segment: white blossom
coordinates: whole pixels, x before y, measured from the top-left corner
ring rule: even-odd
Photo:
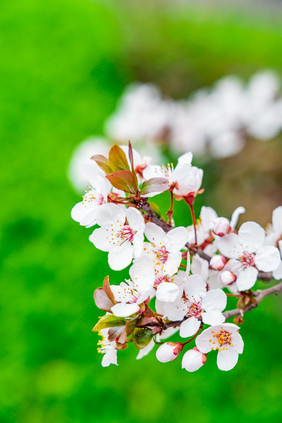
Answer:
[[[259,270],[266,272],[274,270],[278,267],[280,258],[278,249],[272,246],[264,246],[265,234],[263,228],[255,222],[245,222],[240,228],[237,234],[231,233],[217,240],[217,246],[222,255],[230,259],[224,270],[230,270],[236,277],[236,284],[239,291],[243,291],[251,288],[256,282]]]
[[[238,332],[240,328],[237,325],[229,323],[224,323],[220,325],[213,326],[203,331],[196,339],[196,346],[202,353],[206,354],[212,350],[218,350],[217,361],[218,369],[226,371],[231,370],[236,364],[238,360],[238,355],[242,353],[244,345],[241,337]]]
[[[144,220],[140,212],[133,208],[124,209],[116,204],[109,203],[99,207],[96,217],[97,224],[101,226],[92,233],[89,238],[96,248],[106,252],[109,252],[108,259],[110,267],[114,270],[120,270],[128,266],[134,257],[140,256],[142,252],[144,227],[145,227]]]

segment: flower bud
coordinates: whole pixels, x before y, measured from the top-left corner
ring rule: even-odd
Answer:
[[[220,278],[221,282],[225,285],[230,285],[235,282],[237,278],[231,271],[227,270],[222,272],[221,271]]]
[[[180,352],[182,351],[183,347],[182,343],[178,342],[175,343],[171,342],[167,342],[160,346],[157,351],[156,354],[157,359],[161,362],[164,363],[171,361],[176,359]]]
[[[215,218],[213,230],[214,234],[215,234],[221,237],[225,235],[230,232],[230,223],[228,219],[223,217],[220,217],[216,219]]]
[[[216,255],[212,257],[210,261],[210,267],[214,270],[222,271],[221,270],[223,269],[227,262],[227,259],[224,257],[220,255]]]
[[[201,352],[195,347],[184,354],[182,361],[182,368],[183,368],[189,372],[193,372],[197,370],[205,364],[206,360],[206,355]]]

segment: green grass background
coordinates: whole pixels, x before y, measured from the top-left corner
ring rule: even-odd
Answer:
[[[157,362],[153,354],[137,362],[132,347],[119,353],[119,366],[103,369],[100,365],[101,356],[96,351],[97,335],[91,332],[99,314],[93,302],[92,293],[108,273],[117,284],[122,276],[108,270],[106,254],[94,250],[87,238],[91,231],[80,227],[70,219],[70,209],[79,199],[67,180],[66,171],[74,146],[91,134],[102,134],[104,120],[114,109],[118,97],[128,83],[135,80],[154,81],[169,95],[184,97],[194,88],[210,84],[225,74],[234,73],[247,77],[266,66],[282,71],[281,40],[282,31],[280,17],[247,16],[242,13],[213,9],[173,9],[147,2],[139,6],[134,2],[68,0],[15,0],[1,2],[0,25],[1,30],[0,49],[1,118],[0,123],[1,154],[0,161],[1,189],[1,275],[0,422],[7,423],[87,423],[101,421],[106,423],[157,422],[189,422],[246,421],[250,422],[281,421],[281,333],[282,321],[281,298],[267,298],[259,308],[246,316],[246,325],[240,330],[245,342],[245,350],[235,369],[228,373],[220,372],[215,365],[215,355],[211,354],[207,363],[198,373],[190,374],[181,369],[180,360],[165,365]]]

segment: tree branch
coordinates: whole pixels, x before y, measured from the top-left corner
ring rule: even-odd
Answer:
[[[223,313],[226,319],[237,316],[238,315],[242,315],[247,312],[257,307],[260,302],[266,297],[273,294],[278,295],[279,295],[282,290],[282,281],[281,283],[274,285],[274,286],[267,289],[262,290],[258,290],[253,293],[256,301],[247,306],[246,308],[242,309],[237,308],[233,310],[230,310]]]

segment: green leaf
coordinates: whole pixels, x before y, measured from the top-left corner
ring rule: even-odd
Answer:
[[[111,174],[113,171],[113,170],[110,165],[108,160],[105,156],[101,155],[95,155],[90,158],[95,161],[103,171],[107,174]]]
[[[136,194],[138,191],[138,186],[137,182],[136,177],[133,173],[127,170],[121,170],[108,175],[107,174],[107,178],[115,188],[129,193]]]
[[[152,331],[150,329],[146,328],[140,328],[136,327],[133,332],[132,336],[133,342],[136,348],[141,349],[142,349],[147,346],[153,337]]]
[[[161,212],[158,205],[155,203],[151,202],[149,203],[152,210],[158,218],[161,218],[162,216]]]
[[[92,330],[95,331],[99,331],[106,328],[113,327],[121,326],[125,326],[126,322],[126,321],[124,318],[118,317],[112,314],[110,314],[102,317]]]
[[[114,172],[121,170],[130,170],[128,162],[125,154],[123,150],[118,145],[114,145],[111,149],[109,153],[109,164],[112,169],[113,173]]]
[[[154,192],[160,192],[160,193],[169,189],[169,183],[167,179],[165,178],[160,178],[156,177],[145,181],[142,185],[140,191],[141,195],[145,195]]]

